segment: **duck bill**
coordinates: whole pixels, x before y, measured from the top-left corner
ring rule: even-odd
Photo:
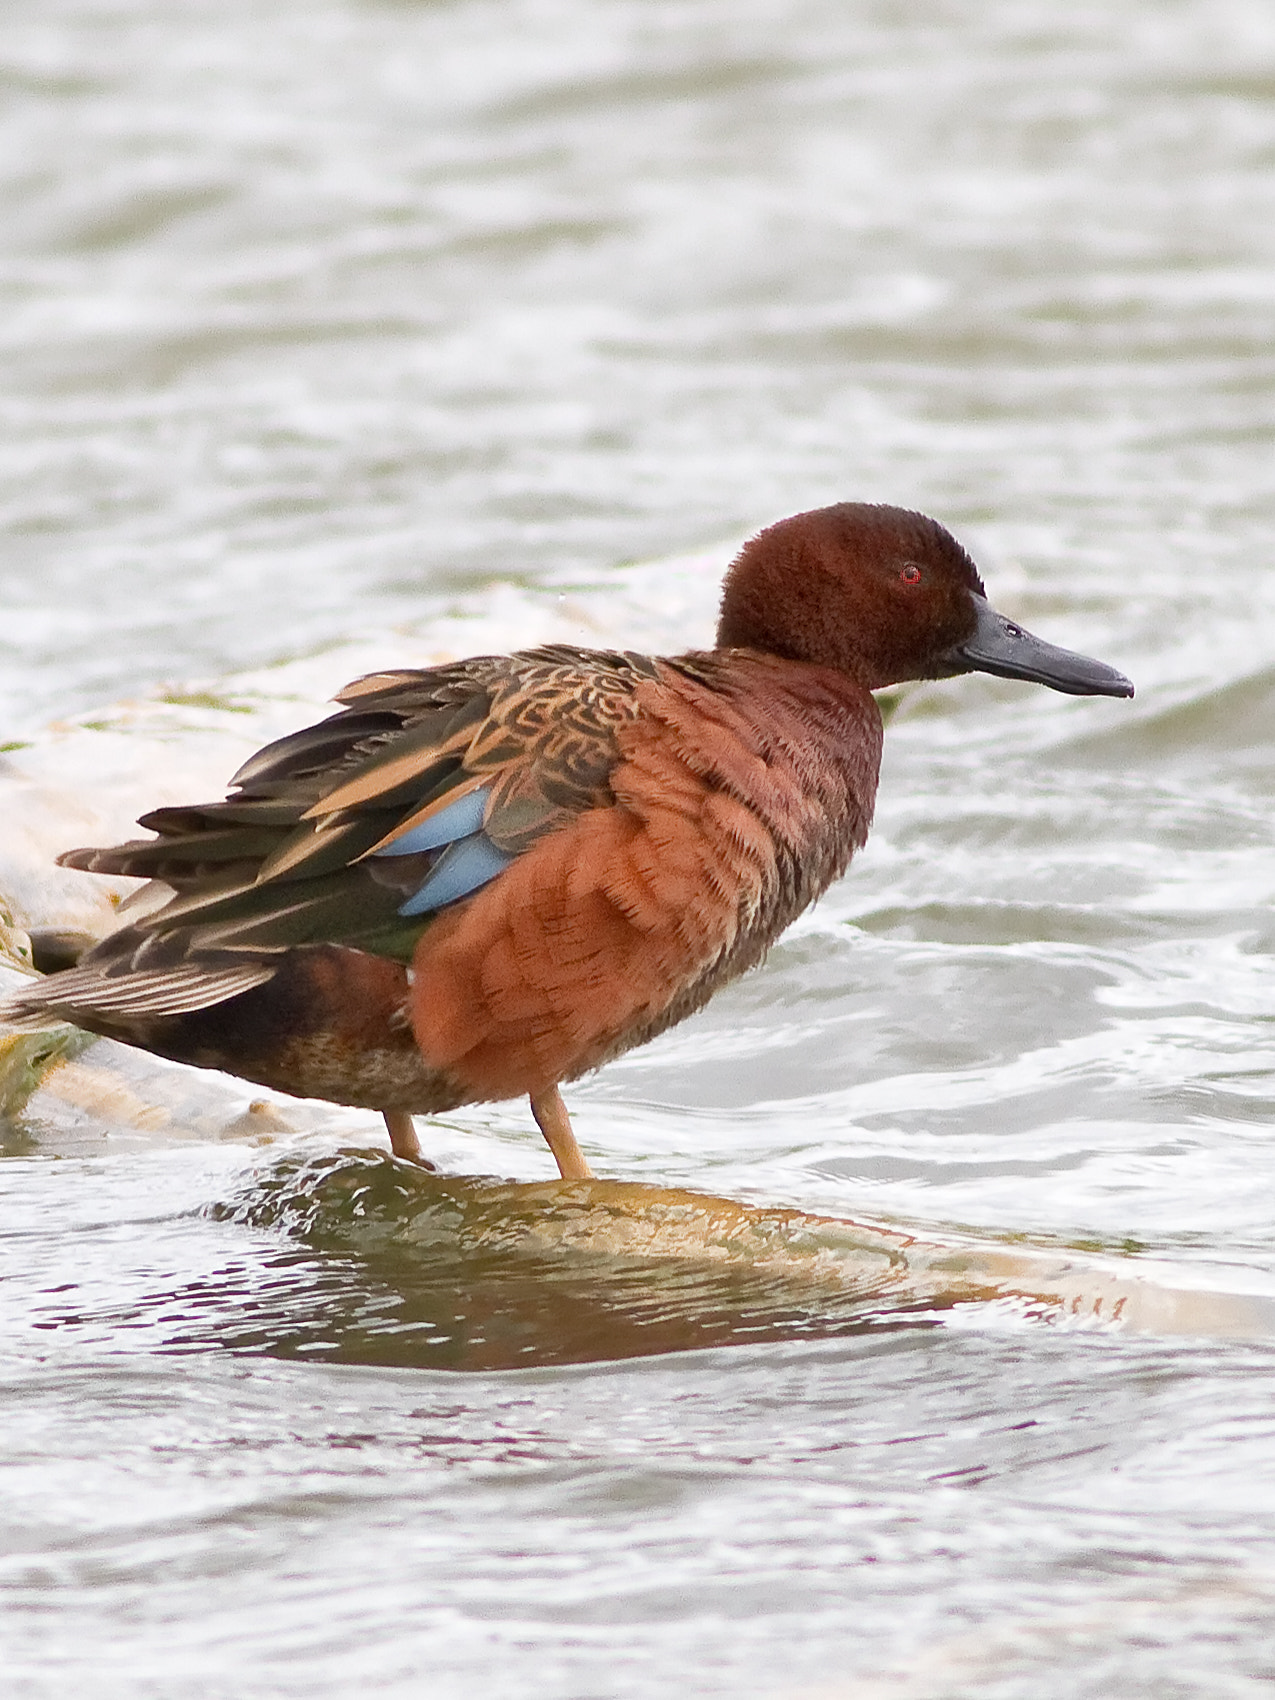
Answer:
[[[1107,664],[1044,642],[998,612],[982,597],[974,594],[977,623],[970,637],[943,656],[953,673],[975,671],[1038,683],[1068,695],[1133,697],[1134,687],[1129,679]]]

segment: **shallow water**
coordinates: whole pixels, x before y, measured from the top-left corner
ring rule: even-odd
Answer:
[[[879,4],[529,0],[252,6],[78,1],[10,17],[0,52],[0,738],[6,818],[0,893],[30,919],[75,900],[38,871],[56,844],[216,783],[250,747],[366,666],[552,636],[675,647],[707,638],[719,570],[748,528],[809,504],[860,496],[933,510],[975,548],[997,603],[1048,637],[1101,655],[1136,679],[1134,704],[1071,700],[984,678],[904,692],[892,718],[874,838],[845,881],[707,1013],[572,1091],[578,1131],[600,1175],[754,1206],[692,1205],[645,1246],[587,1243],[596,1218],[525,1190],[550,1172],[520,1105],[464,1111],[423,1132],[445,1176],[413,1184],[373,1157],[373,1118],[279,1103],[183,1070],[130,1075],[107,1103],[84,1055],[3,1125],[0,1642],[13,1691],[30,1696],[545,1695],[971,1696],[1250,1695],[1275,1681],[1273,1182],[1275,530],[1275,21],[1243,0]],[[1143,1305],[1080,1304],[1086,1280]]]

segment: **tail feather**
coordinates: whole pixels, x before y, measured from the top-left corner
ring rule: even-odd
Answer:
[[[271,979],[277,965],[257,961],[218,967],[187,965],[160,971],[111,976],[95,966],[80,967],[49,976],[0,1003],[0,1024],[30,1032],[61,1021],[92,1026],[177,1016],[218,1005]]]

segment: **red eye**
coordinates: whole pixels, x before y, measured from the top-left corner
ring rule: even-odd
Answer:
[[[901,568],[900,579],[905,583],[911,585],[919,583],[922,578],[922,570],[916,563],[907,563]]]

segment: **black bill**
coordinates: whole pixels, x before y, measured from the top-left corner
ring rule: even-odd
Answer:
[[[1121,672],[1099,661],[1044,642],[995,610],[982,596],[973,595],[978,621],[970,637],[947,653],[944,659],[954,673],[976,671],[1039,683],[1066,694],[1133,697],[1134,685]]]

